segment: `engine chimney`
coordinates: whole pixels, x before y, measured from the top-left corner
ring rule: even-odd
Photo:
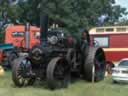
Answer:
[[[42,42],[46,41],[47,43],[47,39],[48,25],[48,15],[47,14],[43,14],[42,16],[41,14],[40,21],[40,28],[41,34],[40,38],[41,42]]]
[[[29,33],[30,29],[30,24],[28,23],[26,23],[25,28],[25,48],[29,49],[30,41],[30,31]]]

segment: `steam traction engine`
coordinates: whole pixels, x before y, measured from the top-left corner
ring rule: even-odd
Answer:
[[[35,82],[36,79],[45,80],[47,81],[49,88],[53,88],[51,89],[66,87],[68,84],[70,80],[71,73],[79,74],[80,75],[86,80],[91,81],[93,77],[95,81],[99,81],[103,79],[104,78],[105,68],[105,58],[103,50],[100,48],[95,48],[90,46],[89,43],[89,36],[87,31],[83,32],[82,35],[82,39],[77,40],[77,43],[73,42],[73,39],[70,37],[65,37],[63,32],[53,31],[48,31],[48,17],[49,16],[45,15],[41,19],[41,37],[40,35],[41,44],[34,46],[30,51],[28,56],[21,56],[14,60],[13,64],[12,73],[13,80],[15,85],[20,87],[24,86],[31,85]]]

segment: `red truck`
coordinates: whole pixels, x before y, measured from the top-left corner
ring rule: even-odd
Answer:
[[[11,43],[16,47],[23,47],[24,49],[25,45],[25,26],[23,25],[16,25],[14,26],[8,26],[5,31],[5,43]],[[32,46],[38,43],[40,43],[39,39],[40,33],[40,28],[39,28],[35,26],[30,26],[29,33],[30,31],[30,37],[29,35],[30,39],[29,48],[32,48]]]
[[[12,50],[17,51],[14,49],[19,49],[21,52],[21,49],[25,49],[26,47],[26,41],[25,41],[26,39],[25,34],[26,32],[25,25],[11,25],[13,26],[8,26],[5,30],[5,37],[4,35],[5,41],[4,39],[4,44],[0,44],[0,62],[7,61],[8,57],[9,57],[10,60],[9,54],[10,55],[11,52],[12,54]],[[29,49],[30,49],[35,45],[40,43],[40,39],[39,41],[40,35],[40,28],[39,28],[35,26],[29,26],[29,44],[28,42],[29,46],[28,44]]]

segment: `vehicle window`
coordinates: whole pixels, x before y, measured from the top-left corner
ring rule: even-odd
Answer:
[[[100,37],[97,36],[95,37],[94,38],[94,46],[107,47],[109,47],[109,40],[108,36],[102,36],[104,37],[98,36]]]
[[[35,32],[33,37],[36,39],[39,39],[40,37],[40,32]]]
[[[24,36],[24,32],[12,32],[12,36],[15,37],[23,37]]]
[[[115,30],[112,28],[106,28],[106,32],[111,32]]]
[[[128,60],[126,60],[121,62],[120,61],[119,66],[128,66]]]
[[[117,32],[126,32],[126,28],[117,28]]]
[[[97,27],[96,32],[104,32],[104,28],[98,28]]]

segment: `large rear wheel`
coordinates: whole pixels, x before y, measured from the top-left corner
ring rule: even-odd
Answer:
[[[57,57],[53,59],[52,59],[48,65],[47,70],[47,76],[48,84],[49,88],[54,89],[58,88],[62,88],[67,87],[70,79],[70,67],[66,59],[65,59],[61,57]]]
[[[84,63],[84,68],[83,66],[84,70],[84,74],[83,74],[85,79],[89,81],[92,81],[94,78],[94,81],[99,81],[104,79],[105,71],[105,63],[106,65],[105,60],[105,55],[103,50],[101,49],[103,48],[99,48],[95,47],[96,48],[92,47],[89,47],[87,55]]]

